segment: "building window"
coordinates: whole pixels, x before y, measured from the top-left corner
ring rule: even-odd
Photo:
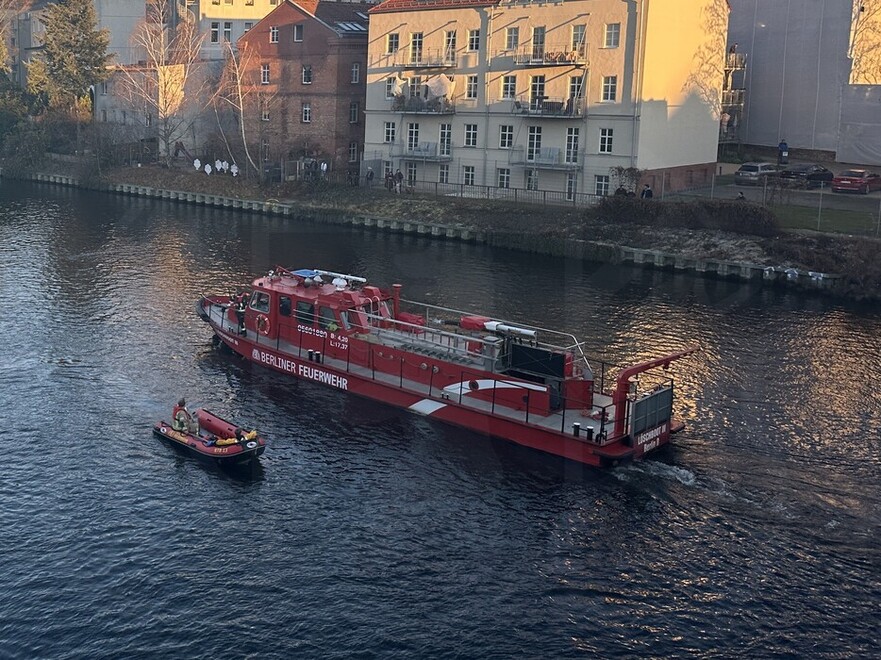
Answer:
[[[422,59],[423,43],[423,33],[420,32],[411,34],[410,51],[410,63],[415,64],[421,63]]]
[[[276,26],[271,26],[269,34],[270,34],[270,43],[278,43],[279,28]]]
[[[444,156],[451,156],[452,134],[452,124],[446,123],[440,124],[439,137],[439,155]]]
[[[502,79],[502,84],[501,95],[503,99],[514,99],[516,94],[516,75],[505,75]]]
[[[516,50],[519,46],[519,27],[510,27],[506,29],[506,50],[512,51]]]
[[[266,85],[270,84],[270,65],[267,63],[261,65],[261,84]]]
[[[545,97],[545,75],[530,76],[530,102],[533,109],[540,109]]]
[[[471,99],[476,99],[478,94],[478,75],[468,75],[466,78],[466,98]]]
[[[422,80],[421,76],[413,76],[409,81],[408,88],[409,86],[409,96],[412,98],[422,98],[422,88],[423,86],[421,80]]]
[[[145,116],[145,126],[147,127],[151,127],[153,123],[153,118],[151,113],[147,113]]]
[[[448,62],[455,62],[455,55],[457,47],[457,34],[455,30],[445,31],[444,59]]]
[[[463,168],[463,184],[471,186],[475,185],[475,166],[471,165],[464,165]]]
[[[599,153],[612,154],[613,136],[613,129],[609,128],[601,128],[600,130]]]
[[[232,22],[224,22],[223,29],[223,38],[225,42],[232,42]]]
[[[572,26],[571,50],[581,56],[584,56],[586,51],[586,24],[578,24]]]
[[[510,187],[510,169],[506,168],[499,168],[497,180],[498,180],[498,187],[506,189]]]
[[[532,60],[540,61],[544,59],[545,49],[545,44],[546,26],[538,26],[533,28],[532,39]]]
[[[100,91],[101,95],[107,95],[108,91],[108,82],[103,80],[100,84]]]
[[[464,147],[477,147],[477,124],[465,124],[465,130]]]
[[[309,123],[312,121],[312,117],[311,102],[303,102],[302,105],[301,119],[303,123]]]
[[[395,97],[396,77],[391,77],[386,79],[386,99],[391,99]]]
[[[349,149],[348,158],[349,162],[357,162],[358,158],[358,142],[351,142],[349,145]]]
[[[351,67],[351,78],[350,80],[352,84],[356,84],[360,82],[360,63],[353,63]]]
[[[577,189],[577,176],[575,172],[567,173],[566,186],[566,201],[574,201],[576,195]]]
[[[101,112],[101,121],[103,122],[107,122],[107,113],[106,109],[102,109]]]
[[[220,27],[220,22],[211,22],[210,27],[210,34],[209,39],[210,43],[219,43]]]
[[[302,84],[312,84],[313,80],[313,74],[311,65],[302,65]]]
[[[513,125],[501,125],[500,127],[499,148],[504,149],[510,149],[513,145],[514,133],[514,129]]]
[[[539,154],[541,147],[541,127],[531,126],[528,129],[527,156],[527,161],[534,162]]]
[[[419,123],[408,123],[407,146],[407,150],[411,152],[418,148],[419,140]]]
[[[262,111],[261,116],[261,120],[265,122],[271,121],[270,120],[270,113],[268,109],[264,108]]]
[[[248,6],[253,6],[254,4],[254,0],[245,0],[245,5]]]
[[[406,170],[407,168],[406,178],[408,186],[411,186],[415,185],[417,176],[417,165],[413,162],[408,162]]]
[[[604,76],[602,79],[602,95],[601,100],[605,102],[611,102],[616,101],[617,93],[617,76]]]
[[[441,164],[438,168],[438,182],[442,184],[449,184],[449,164]]]
[[[396,124],[393,122],[384,122],[384,143],[394,143],[396,136]]]
[[[480,47],[480,29],[473,29],[468,31],[468,51],[478,51]]]
[[[609,183],[610,179],[609,175],[595,175],[595,194],[599,196],[604,196],[608,195],[609,189]]]
[[[571,76],[569,80],[569,98],[576,99],[583,98],[583,87],[584,79],[582,75]]]
[[[399,48],[399,33],[391,33],[387,35],[386,53],[391,54],[395,53]]]
[[[526,171],[526,182],[525,182],[527,190],[537,191],[539,183],[538,178],[538,169],[530,169]]]
[[[580,129],[576,127],[571,127],[567,129],[566,143],[565,162],[571,164],[577,163],[578,161],[579,140],[580,136]]]
[[[303,24],[295,24],[293,27],[293,42],[302,42],[303,40],[304,28]]]
[[[604,44],[604,48],[615,48],[619,47],[620,39],[620,23],[611,23],[605,25]]]
[[[245,33],[249,31],[253,26],[253,22],[245,22],[244,25],[244,31]]]
[[[349,123],[354,124],[358,123],[359,119],[360,111],[360,107],[358,102],[351,102],[349,112]]]

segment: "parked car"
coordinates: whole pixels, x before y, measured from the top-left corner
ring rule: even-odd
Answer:
[[[857,169],[853,169],[844,171],[832,179],[832,192],[842,192],[849,191],[867,194],[872,190],[881,189],[881,177],[876,173],[865,170]]]
[[[767,162],[748,162],[743,164],[735,173],[735,184],[740,185],[759,185],[763,183],[766,178],[778,176],[779,172],[774,164]]]
[[[834,177],[834,173],[830,170],[818,164],[801,164],[791,166],[780,172],[781,183],[788,186],[806,188],[815,188],[823,186],[831,182]]]

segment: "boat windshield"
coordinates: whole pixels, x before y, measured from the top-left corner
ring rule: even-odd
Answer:
[[[270,298],[268,294],[263,292],[255,291],[252,295],[250,303],[250,307],[255,310],[261,312],[268,313],[270,308]]]

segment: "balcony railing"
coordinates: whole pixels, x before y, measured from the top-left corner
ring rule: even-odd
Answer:
[[[511,113],[518,115],[523,115],[552,118],[579,118],[584,116],[584,98],[570,98],[566,99],[545,97],[537,98],[530,100],[524,97],[513,100]]]
[[[424,114],[447,115],[455,114],[455,103],[447,98],[443,97],[421,98],[423,97],[407,97],[402,94],[398,94],[391,101],[391,111],[396,112],[419,114]]]
[[[397,145],[392,149],[392,155],[398,157],[405,159],[440,162],[452,160],[450,145],[442,145],[432,142],[420,142],[417,144],[409,145],[405,144]]]
[[[512,57],[514,64],[522,66],[538,66],[583,65],[587,64],[587,44],[582,44],[575,48],[570,44],[550,44],[521,47],[516,49],[497,51],[496,57]]]
[[[509,164],[522,165],[538,169],[545,169],[575,171],[581,169],[584,156],[582,151],[573,151],[552,147],[541,148],[536,150],[530,150],[521,146],[512,148],[509,155]]]
[[[740,69],[744,69],[746,66],[746,54],[740,53],[732,53],[730,52],[726,54],[726,68],[731,70]]]
[[[742,106],[744,103],[744,99],[745,89],[732,89],[722,91],[722,106]]]
[[[392,65],[398,66],[404,68],[448,68],[457,66],[457,59],[455,50],[439,49],[423,49],[417,53],[403,51],[390,55]]]

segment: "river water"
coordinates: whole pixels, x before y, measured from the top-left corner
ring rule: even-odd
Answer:
[[[5,312],[0,331],[0,418],[4,464],[0,486],[0,658],[570,657],[581,656],[877,656],[881,590],[881,312],[818,297],[672,274],[531,256],[481,247],[5,181],[0,190],[0,292]],[[676,364],[677,409],[689,425],[657,459],[605,472],[583,467],[262,370],[212,348],[208,329],[192,311],[199,293],[228,291],[277,264],[361,273],[382,286],[401,281],[406,297],[571,331],[617,363],[628,362],[699,343],[704,351]],[[150,427],[182,396],[261,430],[270,444],[257,470],[232,474],[199,464],[153,438]]]

